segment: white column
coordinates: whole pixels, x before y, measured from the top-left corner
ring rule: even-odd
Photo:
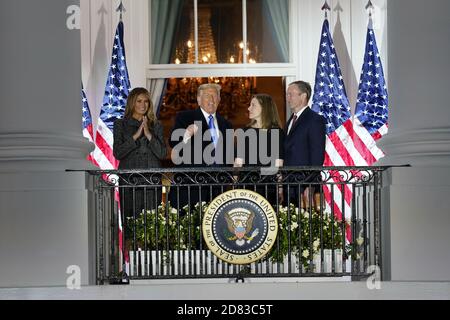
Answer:
[[[80,30],[69,30],[66,25],[68,6],[80,4],[73,0],[42,0],[38,1],[16,0],[3,0],[0,16],[1,69],[0,169],[0,287],[50,286],[65,285],[68,277],[67,268],[73,264],[81,268],[81,283],[87,284],[89,280],[88,211],[88,194],[86,190],[84,174],[66,173],[64,169],[82,169],[90,166],[84,158],[93,147],[81,134],[81,114],[80,89],[81,85]]]
[[[380,164],[412,164],[411,168],[393,169],[389,172],[383,194],[391,200],[383,205],[389,214],[385,218],[386,253],[385,262],[391,265],[390,275],[393,280],[450,280],[450,135],[449,68],[450,44],[449,39],[450,21],[449,16],[450,4],[449,0],[422,1],[418,0],[387,1],[388,28],[389,92],[389,134],[380,141],[387,156]]]

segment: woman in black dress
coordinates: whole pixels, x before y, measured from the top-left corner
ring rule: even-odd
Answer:
[[[240,181],[247,188],[253,190],[262,195],[273,205],[277,205],[277,200],[281,200],[282,192],[279,193],[276,187],[277,176],[276,174],[277,168],[283,166],[284,153],[283,148],[285,135],[281,125],[276,105],[271,96],[266,94],[257,94],[252,97],[251,103],[248,109],[250,122],[246,128],[235,130],[236,144],[236,150],[235,167],[260,167],[257,173],[251,174],[244,171],[240,176]]]
[[[114,136],[113,153],[116,159],[120,161],[118,169],[146,169],[150,168],[161,167],[161,162],[166,156],[167,151],[163,136],[163,127],[154,115],[153,108],[149,92],[144,88],[135,88],[130,93],[127,100],[126,108],[124,118],[116,120],[114,124]],[[128,182],[122,181],[118,182],[124,188],[120,188],[121,209],[123,210],[125,217],[136,216],[144,209],[154,209],[160,204],[161,198],[161,192],[160,188],[150,186],[140,174],[132,174],[124,176]],[[131,184],[127,183],[136,184],[145,184],[149,186],[145,188],[146,196],[144,200],[144,188],[124,187]]]

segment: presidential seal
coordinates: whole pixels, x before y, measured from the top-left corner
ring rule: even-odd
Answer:
[[[253,191],[241,189],[235,189],[224,193],[216,197],[210,204],[207,209],[202,222],[203,237],[209,249],[220,259],[229,263],[236,264],[248,264],[258,260],[265,256],[269,251],[275,242],[278,229],[278,224],[276,215],[274,210],[268,201],[261,195]]]

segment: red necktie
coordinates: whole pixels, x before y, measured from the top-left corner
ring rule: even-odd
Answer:
[[[291,132],[297,119],[297,115],[295,113],[292,119],[292,121],[288,134]]]

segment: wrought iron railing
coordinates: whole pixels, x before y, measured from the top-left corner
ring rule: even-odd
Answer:
[[[94,182],[96,237],[96,277],[98,283],[126,283],[131,279],[214,278],[277,277],[337,277],[348,276],[354,279],[370,276],[374,267],[382,269],[381,252],[381,193],[382,173],[389,167],[293,167],[272,171],[266,168],[247,168],[243,169],[214,167],[135,170],[87,171]],[[217,196],[231,190],[254,190],[269,201],[277,217],[278,233],[275,241],[270,249],[256,261],[237,265],[228,260],[224,261],[216,256],[204,239],[202,220],[208,212],[208,204]],[[229,228],[229,239],[237,239],[235,243],[253,238],[249,235],[245,236]]]

